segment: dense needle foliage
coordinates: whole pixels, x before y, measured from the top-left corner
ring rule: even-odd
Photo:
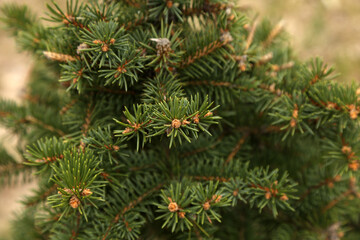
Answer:
[[[13,239],[101,239],[242,239],[251,240],[274,239],[278,240],[295,239],[323,240],[360,239],[358,178],[360,145],[358,117],[360,88],[335,84],[333,70],[317,58],[303,64],[293,57],[281,25],[249,16],[232,2],[223,0],[114,0],[81,2],[69,0],[64,10],[54,2],[48,5],[47,21],[54,23],[45,25],[23,6],[7,5],[2,7],[1,21],[16,38],[21,48],[32,53],[36,59],[23,103],[19,105],[5,100],[0,100],[0,122],[19,137],[18,150],[24,158],[16,160],[2,148],[0,156],[0,179],[2,184],[10,184],[19,176],[35,176],[39,187],[24,200],[25,209],[13,224]]]

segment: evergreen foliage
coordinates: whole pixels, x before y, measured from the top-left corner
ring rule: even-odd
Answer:
[[[19,136],[19,151],[23,158],[19,161],[0,148],[0,184],[10,184],[13,177],[35,174],[39,187],[23,201],[26,207],[14,223],[14,239],[110,239],[282,239],[360,239],[358,178],[360,145],[358,141],[360,132],[358,123],[360,91],[355,85],[346,86],[333,82],[333,70],[317,58],[303,63],[294,58],[281,26],[249,17],[231,1],[207,0],[116,0],[80,2],[68,0],[66,9],[62,9],[54,2],[48,6],[48,21],[54,22],[50,27],[42,24],[26,7],[12,4],[1,7],[3,22],[16,38],[21,48],[34,54],[36,61],[23,104],[19,105],[5,100],[0,100],[0,123]]]

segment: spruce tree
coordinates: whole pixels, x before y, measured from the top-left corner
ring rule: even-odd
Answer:
[[[0,101],[0,122],[19,137],[18,149],[23,159],[19,162],[2,147],[0,157],[1,184],[11,184],[13,178],[34,175],[38,183],[37,189],[23,201],[25,208],[14,223],[14,239],[215,239],[277,240],[298,239],[318,240],[360,239],[358,178],[360,145],[358,120],[360,93],[355,84],[345,86],[334,81],[333,69],[317,58],[304,63],[294,57],[282,25],[252,17],[229,0],[114,0],[81,2],[69,0],[64,10],[54,2],[48,5],[47,21],[54,23],[45,25],[25,7],[11,4],[2,7],[2,20],[17,40],[20,47],[34,55],[36,61],[23,103],[19,104],[5,100]]]

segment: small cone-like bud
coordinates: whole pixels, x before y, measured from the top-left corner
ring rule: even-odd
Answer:
[[[91,195],[93,192],[89,189],[85,189],[82,191],[82,195],[85,196]]]
[[[172,122],[171,126],[174,128],[176,128],[176,129],[180,127],[181,125],[181,121],[177,119],[174,119]]]
[[[80,201],[76,196],[72,196],[69,202],[69,204],[72,208],[76,208],[80,205]]]
[[[170,202],[168,206],[168,208],[170,212],[174,212],[178,211],[179,208],[176,202]]]
[[[266,192],[265,195],[265,197],[267,200],[271,198],[271,193],[270,192]]]
[[[210,203],[209,202],[205,202],[203,205],[204,210],[209,210],[210,208]]]
[[[343,153],[347,155],[351,153],[352,152],[352,148],[349,146],[345,146],[347,145],[343,146],[341,150],[342,152]]]
[[[282,194],[284,195],[280,197],[280,200],[285,201],[289,200],[288,199],[287,195],[286,194]]]
[[[184,218],[185,218],[186,213],[184,212],[178,212],[178,216],[183,219]]]
[[[204,115],[204,117],[208,117],[213,115],[213,114],[210,110],[208,113]]]

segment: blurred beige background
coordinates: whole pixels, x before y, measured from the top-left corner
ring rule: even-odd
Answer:
[[[248,7],[260,13],[260,17],[266,17],[275,23],[281,20],[285,20],[285,27],[291,36],[291,43],[300,59],[306,60],[311,57],[320,56],[330,65],[335,65],[338,72],[342,74],[338,80],[348,82],[354,81],[359,82],[360,76],[360,0],[239,0],[239,5]],[[14,100],[20,103],[23,90],[23,87],[33,63],[30,56],[25,53],[18,53],[14,40],[7,35],[0,22],[0,97]],[[9,222],[13,217],[13,211],[21,212],[21,205],[17,202],[34,187],[34,183],[29,183],[20,186],[16,185],[4,187],[0,187],[0,239],[10,239],[9,232]],[[44,15],[45,3],[51,0],[0,0],[0,5],[6,3],[26,3],[36,13]],[[14,147],[14,138],[10,138],[5,129],[0,128],[0,139],[10,148]],[[57,0],[63,6],[66,0]]]

